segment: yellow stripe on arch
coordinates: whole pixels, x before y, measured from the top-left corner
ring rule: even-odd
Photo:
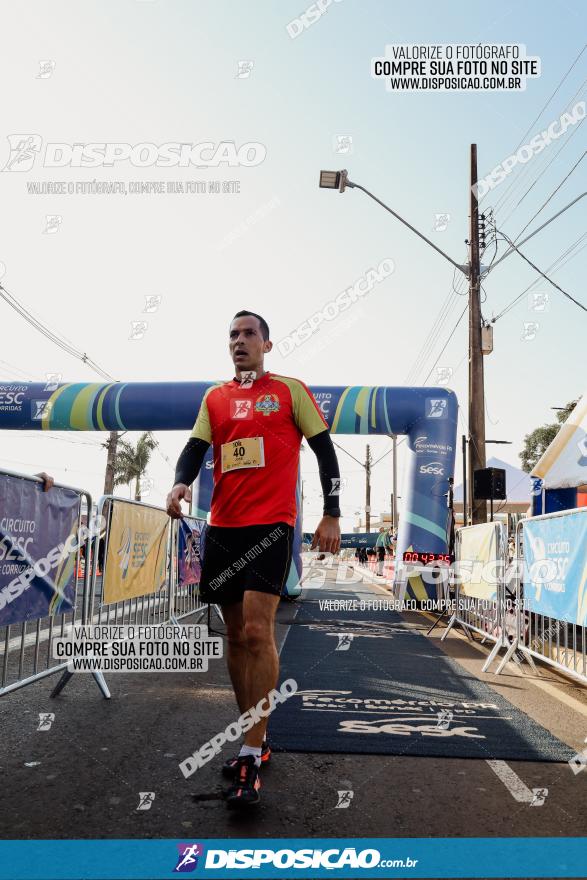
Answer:
[[[70,417],[70,427],[75,430],[85,430],[92,429],[91,418],[91,404],[96,393],[103,387],[102,383],[90,383],[83,388],[77,395],[71,408]]]
[[[344,405],[346,398],[352,389],[348,386],[343,392],[339,400],[333,422],[331,430],[332,433],[336,433],[340,419],[342,413],[344,409]]]
[[[373,389],[373,393],[371,403],[371,426],[376,428],[376,397],[379,389],[379,385]]]

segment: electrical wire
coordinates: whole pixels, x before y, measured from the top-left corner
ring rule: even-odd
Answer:
[[[503,232],[499,233],[504,236],[510,245],[510,246],[514,248],[520,257],[526,262],[546,280],[566,297],[580,308],[587,312],[587,307],[558,285],[543,271],[537,266],[526,256],[518,248]]]
[[[525,142],[528,136],[566,80],[573,69],[587,48],[587,44],[584,44],[580,51],[546,102],[521,138],[513,152],[516,153]],[[502,208],[509,195],[509,193],[515,181],[512,181],[502,196],[498,201],[495,207],[496,212]],[[575,96],[570,100],[572,101],[581,90],[584,84],[582,84]]]
[[[550,195],[517,235],[514,240],[516,243],[523,233],[533,221],[542,211],[555,195],[561,188],[585,157],[587,153],[586,149],[568,173],[553,191]]]
[[[584,121],[584,117],[576,126],[569,136],[564,142],[559,149],[536,177],[520,199],[505,218],[501,222],[506,223],[512,215],[522,203],[526,197],[531,191],[548,169],[558,157],[563,150],[567,147],[573,137],[576,135]]]
[[[526,163],[522,171],[515,175],[508,185],[504,193],[498,201],[495,207],[495,212],[501,212],[505,207],[508,201],[516,197],[516,190],[528,184],[532,179],[534,171],[540,177],[552,163],[569,141],[575,132],[573,132],[566,140],[550,162],[540,171],[542,160],[546,157],[547,153],[543,152],[542,157],[535,163]],[[581,85],[575,94],[570,100],[562,112],[567,112],[576,100],[581,97],[587,83],[587,77]],[[579,128],[583,120],[576,126],[575,131]],[[529,186],[532,188],[536,180]]]
[[[63,338],[59,336],[37,319],[0,283],[0,297],[29,324],[40,333],[64,351],[82,361],[102,377],[114,381],[112,376],[103,369],[85,353],[77,349]]]
[[[468,302],[453,328],[449,336],[439,354],[437,358],[424,381],[424,385],[428,380],[437,364],[440,358],[446,349],[449,343],[461,322],[464,316],[468,309]]]
[[[581,194],[554,215],[520,242],[518,244],[520,247],[541,231],[552,222],[564,213],[587,195],[587,191]],[[489,272],[494,270],[501,262],[514,252],[512,248],[510,248],[495,262],[493,260],[488,269],[483,273],[485,277]],[[519,235],[513,240],[517,242]]]
[[[587,236],[587,232],[581,235],[578,240],[566,249],[546,270],[548,272],[558,271],[586,247],[587,244],[578,250],[574,255],[568,256],[574,248],[584,240]],[[490,322],[494,323],[504,315],[527,293],[538,283],[539,279],[535,279],[496,316]]]
[[[455,273],[453,270],[453,276],[451,286],[451,290],[437,315],[417,357],[415,362],[405,380],[405,384],[415,384],[416,378],[419,372],[423,369],[426,362],[433,352],[434,345],[455,305],[458,301],[457,297],[463,295],[463,292],[459,289],[463,284],[465,280],[464,276],[460,276],[455,286]]]

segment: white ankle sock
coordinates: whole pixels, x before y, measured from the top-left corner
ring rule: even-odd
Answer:
[[[251,755],[255,757],[255,763],[257,767],[261,767],[261,757],[262,747],[254,747],[243,745],[239,753],[239,757],[243,757]]]

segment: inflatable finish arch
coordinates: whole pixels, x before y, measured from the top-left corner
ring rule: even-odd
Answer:
[[[446,553],[448,525],[447,493],[454,471],[458,407],[455,393],[445,388],[425,388],[345,386],[311,386],[311,390],[333,434],[359,434],[406,435],[409,459],[401,507],[397,551],[399,560],[409,550],[425,553]],[[140,431],[191,430],[205,392],[214,382],[68,383],[54,387],[40,383],[12,383],[0,384],[0,429],[17,430]],[[212,471],[204,465],[199,478],[195,514],[204,515],[210,510]],[[297,520],[297,551],[288,582],[288,590],[297,584],[301,570],[301,523]],[[420,577],[410,577],[409,592],[418,599],[428,595]]]

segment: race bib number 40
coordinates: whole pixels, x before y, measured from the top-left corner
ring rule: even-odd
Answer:
[[[251,437],[237,440],[222,444],[221,449],[221,470],[223,474],[234,470],[246,468],[257,468],[265,466],[264,454],[263,437]]]

